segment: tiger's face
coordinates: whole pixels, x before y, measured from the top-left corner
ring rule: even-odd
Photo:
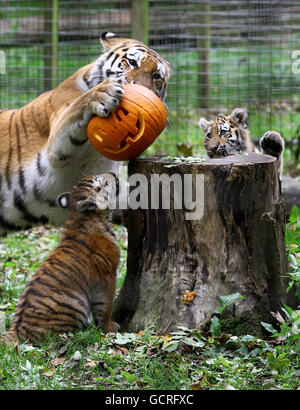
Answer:
[[[212,158],[224,157],[232,154],[244,152],[248,150],[249,132],[247,128],[248,126],[248,116],[245,110],[241,108],[237,108],[229,116],[219,115],[215,120],[209,121],[203,118],[199,119],[199,124],[205,135],[204,145],[208,156]]]
[[[87,212],[94,211],[103,211],[109,209],[109,203],[116,193],[118,180],[117,182],[116,177],[113,173],[107,173],[105,174],[88,176],[83,178],[75,185],[73,187],[71,191],[60,195],[57,199],[58,204],[63,208],[67,208],[71,211]]]
[[[115,33],[105,33],[101,34],[101,42],[104,48],[104,54],[97,59],[90,73],[88,80],[88,84],[90,88],[109,78],[119,78],[123,79],[124,83],[134,83],[142,85],[152,90],[159,97],[163,100],[165,100],[168,81],[170,76],[170,64],[165,60],[156,52],[137,40],[132,39],[120,38]]]

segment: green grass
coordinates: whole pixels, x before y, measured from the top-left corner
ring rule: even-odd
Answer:
[[[241,390],[292,390],[300,388],[299,372],[300,358],[300,336],[299,331],[300,313],[284,306],[277,331],[269,324],[263,324],[267,335],[262,339],[250,334],[236,333],[229,333],[222,319],[222,312],[228,304],[233,302],[239,295],[232,296],[220,299],[221,305],[217,313],[211,321],[210,328],[203,331],[181,328],[176,332],[164,335],[156,335],[152,328],[143,329],[138,333],[123,333],[103,335],[99,330],[92,326],[86,330],[62,335],[51,335],[38,347],[31,344],[20,343],[13,346],[7,346],[0,343],[0,389],[7,390],[41,389],[52,390],[76,389],[85,390],[142,390],[146,389],[163,390],[179,390],[183,389],[206,390],[236,389]],[[18,298],[39,264],[58,243],[60,232],[57,228],[43,227],[11,235],[0,242],[0,330],[1,320],[5,314],[6,329],[10,326]],[[300,296],[300,213],[294,208],[286,236],[286,242],[291,266],[290,286],[296,285]],[[126,259],[127,237],[125,228],[115,228],[117,238],[122,250],[121,262],[118,273],[118,293],[123,282],[126,270]]]
[[[299,361],[290,358],[292,354],[286,354],[286,362],[280,363],[278,346],[269,342],[249,337],[244,337],[223,339],[215,337],[205,337],[195,332],[183,331],[186,343],[193,342],[202,346],[192,348],[187,344],[183,344],[181,349],[171,352],[163,350],[163,338],[154,335],[147,329],[143,334],[130,337],[110,336],[104,337],[94,327],[87,331],[68,336],[54,337],[48,340],[40,347],[22,344],[11,348],[0,346],[1,365],[0,370],[0,385],[2,389],[22,390],[27,389],[50,389],[54,390],[71,389],[127,390],[140,389],[169,390],[192,389],[198,390],[215,389],[235,389],[242,390],[295,389],[299,387],[299,381],[295,375]],[[269,359],[274,355],[274,360]]]

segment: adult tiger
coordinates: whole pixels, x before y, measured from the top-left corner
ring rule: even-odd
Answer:
[[[121,38],[113,33],[106,32],[101,35],[101,41],[105,52],[93,63],[81,68],[54,89],[43,94],[21,109],[5,110],[0,111],[0,237],[12,231],[28,228],[36,224],[50,223],[61,226],[66,217],[66,212],[57,206],[56,199],[59,193],[67,191],[84,175],[112,172],[116,173],[118,164],[102,156],[91,147],[85,130],[92,115],[106,116],[119,105],[123,95],[123,83],[137,83],[152,89],[163,101],[166,95],[166,89],[170,73],[169,63],[160,57],[158,53],[133,39]]]

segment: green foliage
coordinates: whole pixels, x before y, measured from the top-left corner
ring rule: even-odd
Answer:
[[[275,340],[279,341],[283,344],[276,347],[273,352],[268,353],[268,363],[271,369],[281,371],[286,368],[289,364],[290,357],[294,355],[299,359],[300,355],[300,309],[293,310],[292,308],[284,304],[281,308],[283,315],[279,312],[273,313],[280,326],[280,330],[278,331],[270,324],[262,322],[262,326],[270,333]],[[290,279],[287,292],[294,291],[298,298],[300,299],[300,268],[299,264],[300,256],[300,215],[299,210],[295,205],[291,211],[290,217],[286,227],[286,232],[285,236],[290,266],[290,271],[288,275]]]
[[[218,308],[216,310],[217,313],[223,313],[223,312],[226,308],[227,307],[235,302],[240,299],[244,299],[244,297],[237,292],[238,293],[228,294],[230,295],[219,296],[219,300],[221,304],[222,305]]]
[[[244,297],[237,292],[236,293],[220,296],[219,295],[219,300],[221,304],[221,306],[216,309],[214,313],[221,315],[227,307],[236,302],[237,300],[244,299]],[[211,319],[210,326],[210,332],[213,337],[220,336],[222,331],[221,327],[222,327],[220,318],[218,316],[214,315],[213,315]]]
[[[300,214],[299,210],[297,206],[293,206],[287,226],[285,236],[290,266],[290,270],[289,275],[290,280],[289,285],[287,290],[289,291],[294,288],[297,296],[300,300]]]
[[[0,345],[0,388],[5,389],[176,389],[271,389],[297,388],[299,384],[295,375],[297,362],[287,353],[278,350],[270,342],[247,335],[241,337],[221,334],[215,337],[209,337],[202,332],[182,327],[168,335],[157,336],[150,328],[138,333],[114,334],[103,335],[94,326],[86,330],[72,334],[51,336],[39,348],[26,343],[10,347]]]
[[[284,314],[284,317],[279,313],[274,314],[280,324],[280,331],[278,331],[270,324],[262,322],[262,326],[275,338],[285,342],[286,348],[292,351],[291,348],[300,356],[300,310],[295,310],[285,305],[281,308]]]
[[[210,330],[210,332],[213,337],[220,336],[221,332],[221,326],[219,318],[217,316],[213,316],[211,319]]]

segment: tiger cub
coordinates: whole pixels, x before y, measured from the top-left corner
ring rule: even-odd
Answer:
[[[57,200],[59,205],[68,210],[68,215],[59,245],[40,266],[27,286],[18,303],[11,327],[5,338],[29,340],[33,342],[40,342],[49,331],[60,333],[85,328],[89,323],[89,317],[91,312],[95,323],[100,326],[106,332],[114,332],[118,330],[118,324],[111,321],[112,306],[115,292],[116,272],[120,256],[119,247],[107,218],[107,205],[113,194],[114,178],[111,173],[102,175],[85,177],[76,184],[69,193],[62,193]]]
[[[204,145],[208,156],[212,158],[219,157],[224,157],[236,153],[244,153],[257,152],[256,148],[251,140],[248,128],[248,113],[242,108],[235,108],[229,116],[219,115],[214,120],[208,121],[204,118],[199,119],[199,125],[205,135]],[[283,163],[283,155],[285,144],[284,140],[278,132],[272,131],[267,131],[261,138],[259,142],[260,148],[260,152],[264,154],[273,156],[277,158],[279,175],[281,175]]]

